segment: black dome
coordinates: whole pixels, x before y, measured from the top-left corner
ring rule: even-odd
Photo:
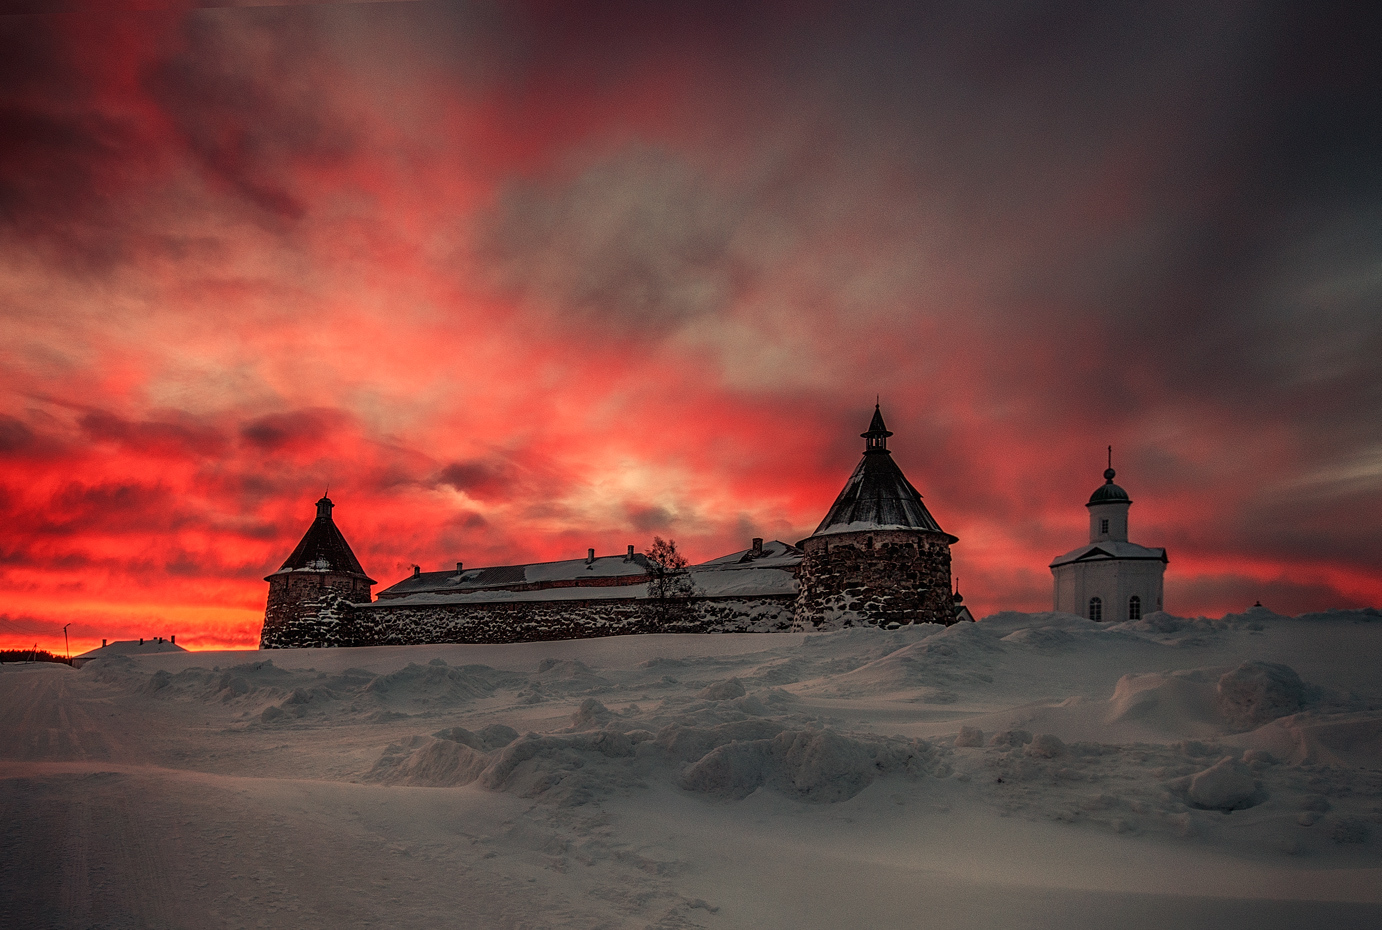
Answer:
[[[1126,503],[1132,503],[1125,490],[1112,482],[1117,472],[1111,467],[1104,472],[1106,483],[1098,488],[1090,497],[1087,506],[1098,504],[1119,502]]]

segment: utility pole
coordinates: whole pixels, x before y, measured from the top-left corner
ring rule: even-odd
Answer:
[[[64,625],[63,630],[65,643],[66,655],[69,665],[71,661],[70,650],[70,642],[68,638],[68,627],[70,626],[70,622]]]

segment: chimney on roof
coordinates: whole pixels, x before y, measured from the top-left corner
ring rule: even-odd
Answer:
[[[175,644],[176,640],[175,634],[170,636],[169,641],[170,643]]]
[[[752,554],[756,557],[762,555],[763,547],[763,542],[762,538],[752,538]]]
[[[105,648],[107,645],[107,640],[103,637],[102,644],[102,648]]]
[[[420,576],[420,566],[415,564],[411,566],[413,570],[412,577],[416,578]]]
[[[589,548],[587,557],[586,561],[588,565],[593,563],[595,559],[595,548]]]
[[[456,572],[458,576],[463,574],[463,561],[456,561]]]
[[[634,560],[634,545],[628,545],[627,555],[625,559],[626,562],[630,562]]]
[[[141,638],[139,640],[139,645],[143,646],[142,645],[144,644],[144,640],[145,639]]]

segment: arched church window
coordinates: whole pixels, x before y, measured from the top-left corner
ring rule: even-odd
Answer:
[[[1141,601],[1139,596],[1134,595],[1130,598],[1128,612],[1129,620],[1141,620]]]
[[[1102,620],[1102,603],[1100,597],[1092,597],[1089,603],[1089,618],[1093,621],[1098,621]]]

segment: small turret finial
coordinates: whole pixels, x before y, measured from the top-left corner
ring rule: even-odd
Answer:
[[[1108,448],[1108,466],[1104,474],[1107,483],[1111,484],[1116,474],[1116,473],[1111,464],[1111,444]]]
[[[860,435],[867,440],[865,452],[886,452],[886,438],[892,436],[892,432],[887,429],[881,414],[880,404],[876,402],[874,413],[868,430]]]

